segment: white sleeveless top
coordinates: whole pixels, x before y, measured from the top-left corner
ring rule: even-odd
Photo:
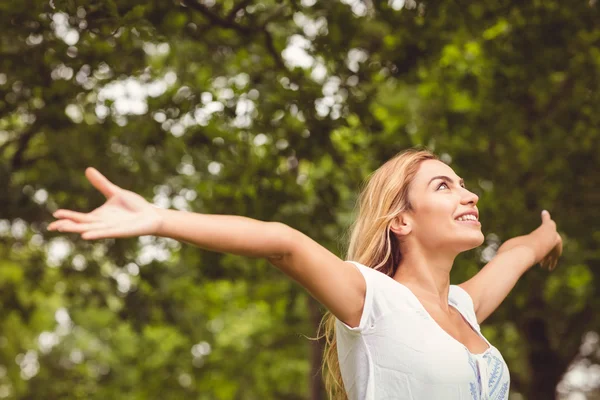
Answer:
[[[458,286],[450,285],[448,303],[458,310],[475,331],[488,343],[489,347],[484,353],[474,354],[440,327],[427,312],[414,294],[405,286],[385,274],[356,262],[352,262],[364,276],[366,283],[366,295],[362,316],[358,327],[352,328],[336,319],[336,331],[338,356],[343,380],[349,400],[430,400],[434,399],[453,400],[507,400],[510,382],[509,370],[499,351],[483,337],[476,319],[472,300],[467,292]]]

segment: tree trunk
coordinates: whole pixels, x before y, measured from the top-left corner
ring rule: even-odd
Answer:
[[[533,400],[536,399],[553,400],[557,399],[557,393],[556,388],[564,372],[565,368],[563,361],[557,353],[551,348],[547,333],[548,326],[545,320],[540,317],[532,317],[523,324],[523,333],[529,345],[529,352],[528,357],[531,374],[530,384],[526,386],[525,398]]]

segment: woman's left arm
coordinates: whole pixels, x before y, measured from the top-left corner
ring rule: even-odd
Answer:
[[[459,285],[468,292],[473,301],[478,323],[482,322],[498,307],[515,285],[517,281],[529,268],[538,263],[548,269],[553,269],[562,251],[562,240],[556,229],[556,224],[551,218],[547,211],[542,211],[542,224],[530,234],[509,239],[499,248],[495,257],[479,272],[474,277]]]

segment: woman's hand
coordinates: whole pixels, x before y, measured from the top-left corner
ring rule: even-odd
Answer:
[[[70,232],[79,233],[84,240],[111,238],[123,238],[156,234],[161,224],[162,219],[158,209],[138,194],[121,188],[112,183],[97,170],[91,167],[86,169],[85,174],[94,187],[104,194],[107,200],[102,206],[89,213],[84,213],[68,210],[59,209],[52,215],[59,220],[51,223],[47,229],[51,231]]]
[[[544,210],[542,213],[542,225],[531,234],[537,234],[540,240],[541,252],[541,259],[535,261],[539,262],[541,267],[550,271],[556,267],[559,258],[562,253],[562,248],[563,246],[562,239],[558,233],[556,227],[556,223],[552,220],[548,211]]]

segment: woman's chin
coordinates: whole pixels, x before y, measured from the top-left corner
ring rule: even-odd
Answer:
[[[483,233],[481,232],[479,232],[479,234],[477,238],[473,240],[473,247],[471,248],[475,248],[481,246],[485,241],[485,237]]]
[[[485,238],[482,232],[478,232],[477,234],[467,235],[468,237],[464,237],[464,239],[461,244],[461,251],[466,251],[471,250],[480,246],[485,242]]]

